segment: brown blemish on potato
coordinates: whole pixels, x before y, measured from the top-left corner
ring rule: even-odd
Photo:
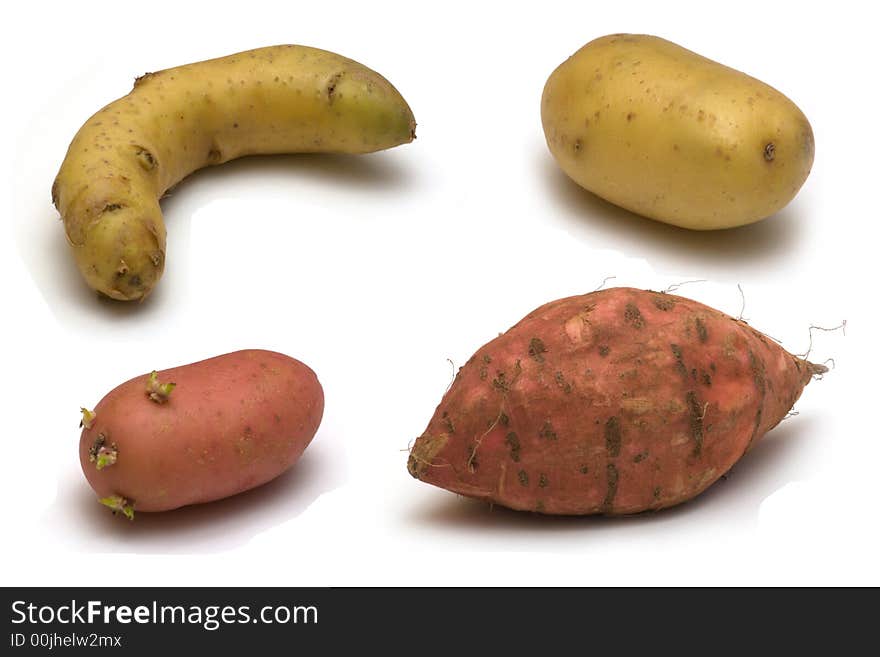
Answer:
[[[708,339],[708,334],[706,326],[704,322],[697,316],[695,319],[695,324],[699,340],[702,343],[706,343]]]
[[[658,295],[653,298],[653,302],[656,308],[662,311],[667,312],[671,310],[675,307],[675,300],[668,296],[664,295]]]
[[[558,439],[557,433],[555,431],[550,421],[545,421],[539,433],[539,437],[545,440],[549,440],[554,441]]]
[[[141,167],[146,170],[150,171],[157,167],[158,164],[156,159],[150,151],[140,146],[135,146],[135,154]]]
[[[135,77],[134,84],[134,88],[136,88],[141,84],[156,76],[156,74],[152,72],[146,72],[139,76]]]
[[[518,471],[518,480],[521,486],[527,487],[529,483],[529,479],[528,475],[526,471],[522,469]]]
[[[610,352],[610,347],[606,345],[603,345],[599,346],[599,355],[604,358],[608,356]]]
[[[763,154],[764,160],[768,162],[772,162],[775,158],[775,152],[776,148],[774,142],[770,142],[765,145],[763,150]]]
[[[326,86],[326,93],[329,103],[332,105],[336,97],[336,90],[339,83],[344,76],[344,72],[338,72],[331,77]]]
[[[759,399],[752,433],[747,444],[746,451],[751,447],[759,432],[763,415],[764,404],[767,390],[765,366],[762,360],[757,357],[751,349],[748,352],[750,367]]]
[[[538,362],[543,362],[544,360],[543,354],[547,351],[545,345],[541,339],[535,337],[530,340],[528,352],[529,356]]]
[[[491,382],[494,388],[506,394],[514,384],[522,372],[521,360],[517,359],[514,365],[514,372],[513,377],[508,380],[506,374],[503,370],[498,370],[496,373],[496,378]]]
[[[613,503],[616,496],[618,486],[619,476],[618,470],[614,464],[610,463],[606,467],[606,473],[607,485],[606,494],[602,504],[602,509],[606,514],[612,510]]]
[[[641,329],[645,324],[644,318],[637,306],[634,303],[630,302],[625,305],[624,321],[637,329]]]
[[[445,410],[442,415],[442,421],[447,429],[448,433],[451,434],[455,433],[454,425],[451,418]]]
[[[615,457],[619,456],[621,448],[622,440],[621,428],[619,420],[616,416],[611,416],[606,422],[604,429],[604,434],[606,451],[609,457]]]
[[[449,437],[446,433],[432,436],[426,435],[421,436],[416,442],[411,450],[407,465],[409,473],[415,478],[419,479],[426,474],[430,467],[440,467],[433,462],[436,455],[444,448],[448,441]]]
[[[689,420],[691,436],[694,442],[693,456],[698,457],[701,455],[703,442],[703,421],[705,412],[705,408],[699,402],[696,392],[689,390],[686,394],[686,399],[689,415]]]
[[[520,458],[520,452],[521,446],[517,434],[514,432],[510,432],[506,435],[504,443],[510,448],[510,458],[515,462],[519,462]]]
[[[549,480],[546,474],[542,473],[539,475],[539,479],[538,486],[541,488],[545,488],[549,484]]]
[[[572,385],[565,380],[564,375],[560,370],[555,373],[555,379],[557,386],[561,388],[566,395],[572,392]]]
[[[677,371],[684,377],[687,378],[687,370],[684,364],[683,360],[683,356],[681,348],[675,344],[671,344],[670,347],[675,359]]]

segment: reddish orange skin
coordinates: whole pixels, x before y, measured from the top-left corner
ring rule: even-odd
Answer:
[[[133,504],[135,512],[162,511],[223,498],[264,484],[295,464],[315,434],[323,415],[323,390],[313,371],[301,362],[279,353],[260,350],[245,350],[158,372],[159,381],[177,383],[165,404],[152,401],[146,393],[148,374],[135,377],[108,393],[95,408],[96,417],[90,428],[84,429],[80,441],[80,458],[83,472],[99,498],[118,495]],[[99,434],[105,434],[106,444],[115,443],[118,451],[117,463],[97,471],[88,453]]]
[[[814,373],[824,370],[794,356],[745,323],[692,300],[673,295],[626,288],[615,288],[551,302],[535,310],[504,334],[485,345],[462,367],[422,436],[415,442],[408,464],[411,475],[445,489],[515,509],[555,514],[626,514],[672,506],[696,496],[723,475],[763,435],[785,417]]]

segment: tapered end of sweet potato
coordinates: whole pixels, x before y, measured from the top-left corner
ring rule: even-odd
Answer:
[[[410,474],[415,478],[423,480],[429,478],[429,474],[432,469],[438,467],[443,467],[443,463],[435,464],[435,456],[441,451],[448,441],[448,434],[431,435],[425,434],[416,440],[410,453],[407,466]],[[445,467],[449,467],[447,463]]]

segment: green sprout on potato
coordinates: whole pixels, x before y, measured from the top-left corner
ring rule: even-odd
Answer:
[[[117,495],[101,498],[98,501],[112,510],[114,514],[118,512],[123,514],[128,520],[133,520],[134,516],[134,505],[124,498]]]
[[[95,464],[96,470],[101,470],[116,463],[118,454],[118,450],[116,444],[112,442],[108,447],[106,443],[106,437],[103,433],[99,433],[89,450],[89,461]]]
[[[96,418],[96,414],[95,412],[81,406],[81,411],[82,417],[80,421],[80,426],[86,429],[90,429],[93,423]]]
[[[158,378],[158,372],[154,370],[149,374],[146,390],[148,397],[153,401],[157,403],[165,403],[169,398],[176,384],[172,382],[161,383]]]
[[[98,451],[95,460],[95,466],[97,470],[100,470],[116,463],[118,453],[115,444],[112,444],[109,448],[103,445]]]

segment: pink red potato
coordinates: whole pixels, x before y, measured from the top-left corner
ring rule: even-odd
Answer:
[[[261,350],[244,350],[167,370],[137,376],[110,391],[92,411],[84,409],[79,451],[83,473],[103,504],[132,518],[135,511],[162,511],[223,498],[261,485],[280,475],[297,461],[313,437],[321,421],[324,403],[322,388],[313,371],[304,364],[283,354]]]
[[[827,369],[800,359],[745,323],[695,301],[669,294],[625,288],[616,288],[550,302],[532,312],[507,332],[485,345],[462,367],[422,436],[414,443],[408,463],[409,472],[418,479],[457,493],[512,508],[551,514],[626,514],[672,506],[693,498],[726,473],[756,441],[785,417],[812,376]]]

